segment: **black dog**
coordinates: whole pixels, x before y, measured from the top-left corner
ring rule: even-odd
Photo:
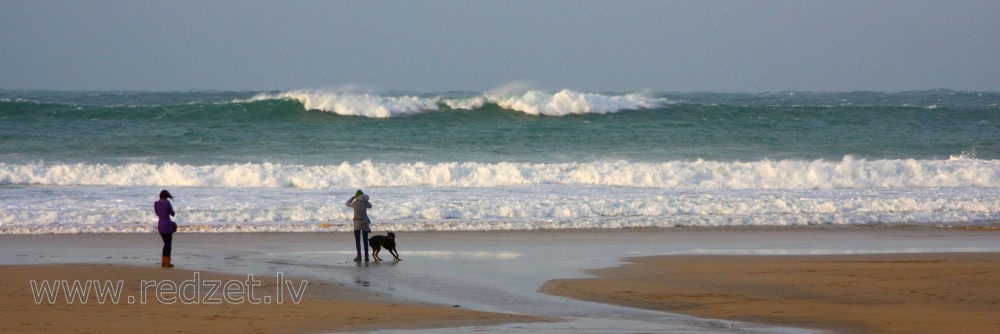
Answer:
[[[375,261],[381,261],[379,254],[382,247],[389,251],[396,261],[401,261],[398,254],[396,250],[395,235],[393,232],[388,232],[387,236],[378,235],[370,238],[369,243],[372,247],[373,252],[372,253]]]

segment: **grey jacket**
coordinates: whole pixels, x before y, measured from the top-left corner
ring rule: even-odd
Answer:
[[[372,204],[368,201],[369,197],[368,195],[363,195],[358,198],[352,197],[346,202],[345,205],[354,209],[354,215],[353,220],[354,226],[354,230],[359,230],[370,231],[370,220],[367,214],[367,209],[372,208]]]

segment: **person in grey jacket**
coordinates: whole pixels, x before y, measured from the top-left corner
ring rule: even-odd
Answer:
[[[369,249],[368,236],[371,230],[370,227],[371,222],[367,214],[367,209],[372,208],[372,205],[369,201],[370,197],[358,189],[354,196],[347,200],[345,205],[354,209],[353,223],[356,248],[357,252],[357,256],[353,262],[361,262],[361,246],[362,240],[364,245],[364,261],[369,263]]]

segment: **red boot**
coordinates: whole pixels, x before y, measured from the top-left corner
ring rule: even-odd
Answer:
[[[171,268],[175,266],[171,264],[171,258],[167,256],[163,256],[162,258],[161,265],[162,268]]]

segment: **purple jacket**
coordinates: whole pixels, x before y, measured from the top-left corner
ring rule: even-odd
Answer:
[[[154,204],[154,210],[159,219],[158,222],[158,229],[159,233],[173,233],[173,225],[170,217],[175,215],[172,205],[169,201],[156,201]]]

